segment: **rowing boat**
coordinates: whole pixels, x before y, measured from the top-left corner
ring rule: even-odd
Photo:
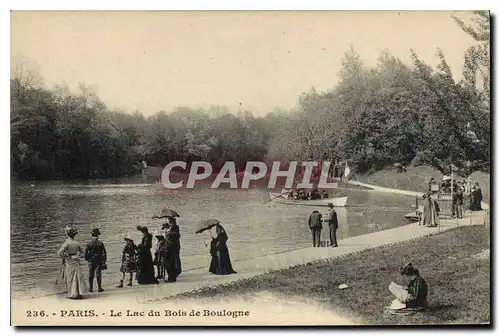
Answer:
[[[332,203],[334,207],[345,207],[347,203],[347,196],[343,197],[332,198],[328,198],[312,200],[302,200],[288,199],[284,198],[282,194],[269,192],[269,197],[270,195],[271,200],[277,203],[293,205],[317,206],[326,206],[330,203]]]
[[[404,216],[406,220],[410,223],[420,222],[421,215],[423,212],[423,206],[420,206],[416,211],[412,212],[409,213]]]

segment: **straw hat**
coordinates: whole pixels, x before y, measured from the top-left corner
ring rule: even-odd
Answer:
[[[127,232],[124,236],[124,240],[129,240],[133,241],[133,240],[129,232]]]
[[[65,228],[65,232],[68,234],[72,233],[76,233],[79,231],[76,228],[70,225],[67,225]]]
[[[164,237],[164,233],[157,230],[155,230],[153,236],[158,237]]]

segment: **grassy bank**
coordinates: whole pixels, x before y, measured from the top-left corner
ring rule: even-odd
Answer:
[[[438,181],[442,181],[442,174],[435,168],[427,166],[420,166],[416,167],[408,167],[406,173],[397,173],[395,168],[388,168],[371,174],[361,175],[356,175],[354,179],[361,182],[377,185],[383,187],[424,192],[428,190],[428,182],[432,176]],[[476,172],[471,175],[472,181],[479,183],[483,191],[484,201],[489,204],[490,202],[490,174],[480,172]],[[459,181],[465,178],[461,176],[458,176]]]
[[[484,227],[473,226],[454,229],[441,234],[398,245],[365,252],[332,261],[300,266],[271,273],[222,288],[208,289],[198,294],[189,295],[188,298],[211,302],[237,297],[249,300],[258,293],[271,293],[279,297],[298,298],[315,301],[318,306],[326,306],[346,317],[361,321],[365,324],[431,324],[454,323],[482,323],[490,321],[490,270],[489,259],[478,259],[473,256],[489,247],[488,239],[489,233]],[[429,285],[429,310],[412,316],[395,316],[384,313],[383,308],[393,300],[387,288],[391,280],[404,285],[405,281],[399,274],[400,267],[407,261],[411,261],[417,266]],[[349,285],[349,289],[339,290],[338,286],[343,283]]]

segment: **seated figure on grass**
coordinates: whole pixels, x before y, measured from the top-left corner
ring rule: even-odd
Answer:
[[[424,309],[428,306],[427,300],[428,288],[427,284],[424,279],[420,276],[419,271],[409,262],[402,270],[401,274],[409,277],[410,281],[407,287],[398,285],[393,282],[389,285],[389,290],[396,298],[388,308],[391,311],[403,312],[408,311],[416,311]]]

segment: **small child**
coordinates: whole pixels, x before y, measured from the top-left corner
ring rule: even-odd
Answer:
[[[154,261],[153,264],[157,266],[157,279],[165,279],[166,252],[166,242],[165,237],[162,232],[155,232],[155,236],[157,239],[157,245],[154,257]]]
[[[124,239],[126,243],[123,250],[122,255],[122,263],[120,268],[120,272],[122,272],[122,278],[117,288],[123,288],[123,284],[125,277],[126,273],[130,274],[129,282],[128,282],[127,286],[132,286],[133,273],[136,272],[137,265],[136,254],[136,246],[128,233],[127,233]]]

